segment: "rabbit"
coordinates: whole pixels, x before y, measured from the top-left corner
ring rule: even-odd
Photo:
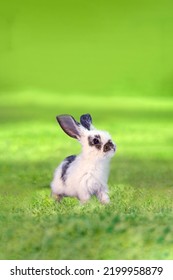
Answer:
[[[80,117],[80,123],[75,120],[71,115],[58,115],[56,118],[60,126],[67,135],[78,140],[81,144],[82,148],[82,152],[78,155],[72,155],[65,158],[55,171],[54,177],[51,186],[52,195],[59,203],[63,197],[76,197],[82,204],[87,202],[93,194],[96,196],[102,204],[109,203],[108,187],[107,184],[109,172],[109,164],[110,160],[114,155],[116,150],[116,146],[111,139],[109,133],[95,129],[92,123],[92,118],[90,114],[85,114]]]

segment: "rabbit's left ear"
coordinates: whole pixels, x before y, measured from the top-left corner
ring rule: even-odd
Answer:
[[[68,115],[60,115],[56,117],[57,120],[59,124],[66,134],[73,138],[75,138],[79,140],[80,138],[80,129],[79,127],[80,125],[72,116]]]
[[[80,120],[80,122],[84,128],[85,127],[88,131],[89,130],[93,129],[92,122],[92,118],[90,114],[83,114],[85,115],[81,115]]]

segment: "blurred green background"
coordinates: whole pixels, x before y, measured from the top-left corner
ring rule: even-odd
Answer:
[[[0,0],[0,206],[0,259],[172,259],[173,213],[173,88],[173,2],[169,0],[161,1],[129,1],[91,0],[38,1]],[[65,156],[81,152],[77,142],[65,135],[57,125],[55,118],[56,114],[67,113],[79,119],[80,115],[88,112],[92,114],[95,127],[109,131],[118,148],[112,163],[109,183],[111,204],[105,207],[99,204],[94,197],[87,206],[81,207],[75,199],[65,198],[60,206],[50,199],[50,190],[49,186],[55,168]]]
[[[173,5],[171,0],[159,1],[152,0],[140,1],[134,0],[130,1],[94,0],[87,0],[42,1],[0,0],[0,89],[31,88],[53,90],[59,93],[64,92],[68,93],[95,94],[108,93],[124,95],[156,95],[161,92],[165,96],[172,95],[173,85],[173,57],[172,53],[173,45],[172,31],[173,27],[173,19],[172,15]]]

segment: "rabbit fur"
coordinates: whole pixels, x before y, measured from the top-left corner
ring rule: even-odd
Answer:
[[[111,139],[109,133],[95,129],[92,123],[92,119],[90,114],[85,114],[80,117],[80,123],[75,120],[71,115],[60,115],[56,117],[59,124],[66,134],[73,138],[77,139],[80,143],[82,147],[82,152],[78,155],[73,155],[65,158],[55,171],[53,180],[51,183],[52,196],[59,202],[65,196],[78,198],[82,204],[88,201],[92,195],[96,195],[100,202],[104,204],[109,202],[107,181],[108,181],[110,159],[112,158],[116,150],[116,146]]]

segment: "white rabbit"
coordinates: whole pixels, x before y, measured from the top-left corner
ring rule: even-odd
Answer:
[[[92,124],[92,117],[88,114],[80,116],[80,123],[75,120],[71,115],[60,115],[56,117],[59,124],[66,134],[67,134],[71,137],[75,138],[82,144],[82,152],[78,155],[73,155],[66,158],[64,160],[56,169],[53,180],[51,183],[52,196],[58,201],[59,201],[66,196],[78,198],[82,204],[88,201],[92,195],[96,195],[101,203],[108,203],[109,201],[107,181],[108,181],[109,169],[109,163],[115,152],[116,148],[115,144],[112,141],[110,136],[107,132],[96,130]]]

